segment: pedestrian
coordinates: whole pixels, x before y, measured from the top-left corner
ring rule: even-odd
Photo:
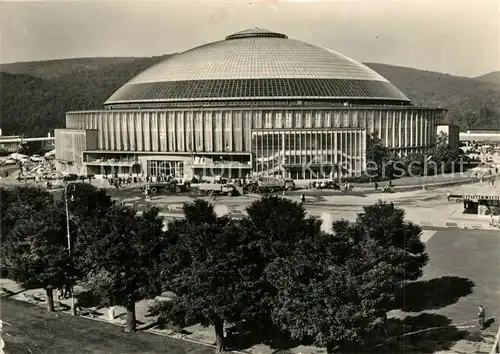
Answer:
[[[481,330],[484,330],[485,328],[485,310],[483,306],[481,305],[479,305],[478,314],[478,322]]]
[[[64,286],[64,291],[63,295],[64,299],[66,299],[72,295],[71,292],[71,287],[69,283],[66,283]]]
[[[301,203],[305,203],[305,194],[301,194]]]

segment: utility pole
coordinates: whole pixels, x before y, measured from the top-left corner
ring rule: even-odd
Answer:
[[[67,246],[70,259],[72,258],[71,245],[70,223],[69,215],[68,200],[68,188],[71,184],[73,191],[76,189],[75,182],[69,181],[71,182],[68,182],[65,188],[65,206],[66,210],[67,232]],[[75,304],[74,293],[73,284],[71,284],[71,314],[75,316],[76,316],[76,309]]]

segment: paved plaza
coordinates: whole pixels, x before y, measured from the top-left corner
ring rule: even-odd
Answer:
[[[499,185],[490,186],[488,182],[484,182],[454,186],[389,193],[374,192],[373,188],[362,188],[356,189],[352,192],[344,192],[328,190],[302,190],[277,194],[300,203],[300,194],[305,192],[306,198],[305,208],[309,214],[318,217],[328,214],[328,218],[334,220],[343,219],[354,221],[364,206],[373,204],[380,200],[387,202],[391,202],[405,210],[407,219],[424,227],[500,230],[489,225],[490,217],[479,217],[475,215],[462,215],[462,203],[449,202],[447,198],[448,193],[455,194],[493,194],[500,195]],[[194,193],[178,194],[159,194],[152,196],[150,200],[145,200],[145,198],[136,187],[120,189],[109,189],[109,193],[115,198],[140,209],[150,206],[158,206],[166,217],[182,217],[182,204],[197,198],[202,198],[212,203],[220,210],[226,210],[228,214],[238,218],[244,215],[247,206],[262,196],[254,194],[247,194],[236,197],[227,197],[221,196],[213,200],[208,197]]]

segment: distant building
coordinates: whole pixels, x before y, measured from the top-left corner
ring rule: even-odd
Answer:
[[[445,113],[444,109],[415,106],[405,95],[386,79],[368,67],[339,53],[289,38],[285,35],[260,29],[250,29],[227,36],[225,40],[209,43],[172,56],[138,75],[120,88],[104,103],[104,109],[66,113],[66,128],[55,130],[57,167],[62,171],[83,174],[143,173],[151,176],[170,175],[177,177],[222,175],[226,177],[242,177],[252,172],[263,175],[277,174],[295,179],[315,179],[360,175],[366,168],[366,135],[376,131],[384,145],[400,155],[426,152],[436,141],[436,128]]]
[[[444,133],[447,135],[448,141],[447,141],[450,148],[454,149],[458,149],[460,145],[460,127],[455,125],[448,125],[442,124],[444,125],[438,125],[437,128],[437,135]]]
[[[495,144],[500,144],[500,130],[469,130],[465,133],[460,133],[459,137],[461,141],[470,141],[487,142]]]
[[[12,141],[12,139],[20,139],[20,136],[6,136],[0,135],[0,151],[5,152],[16,152],[19,148],[19,142],[15,141]]]

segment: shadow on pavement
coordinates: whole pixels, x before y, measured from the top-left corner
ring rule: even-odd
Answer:
[[[492,326],[495,321],[495,317],[492,317],[488,319],[485,323],[485,329],[487,329]]]
[[[99,296],[94,294],[90,291],[84,291],[80,293],[75,295],[75,297],[77,301],[77,305],[83,307],[90,308],[95,307],[99,307],[99,308],[108,306],[110,305],[108,301],[104,299]]]
[[[296,347],[300,345],[312,345],[312,341],[310,342],[300,341],[291,339],[286,335],[282,333],[271,323],[261,321],[259,324],[242,324],[227,336],[226,343],[228,349],[235,350],[244,350],[258,344],[265,344],[275,351],[272,353],[279,353]]]
[[[12,297],[19,294],[24,292],[25,290],[26,289],[22,289],[16,292],[10,290],[6,288],[2,287],[2,289],[1,289],[3,293],[2,296],[7,297]]]
[[[397,307],[406,312],[420,312],[426,310],[435,310],[455,303],[461,298],[471,294],[475,285],[473,281],[467,278],[452,276],[443,276],[443,277],[422,281],[417,281],[406,284],[396,297],[396,303]]]
[[[452,325],[452,321],[443,315],[424,313],[418,316],[408,316],[401,320],[393,318],[388,320],[388,339],[375,347],[369,352],[386,353],[434,353],[439,351],[448,350],[453,347],[453,345],[467,336],[467,331],[460,330]]]

